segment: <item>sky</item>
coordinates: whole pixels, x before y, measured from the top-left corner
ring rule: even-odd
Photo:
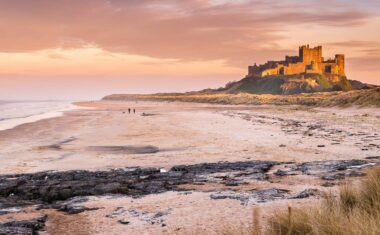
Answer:
[[[247,66],[254,63],[263,63],[269,60],[281,60],[287,55],[297,55],[299,46],[307,44],[314,46],[322,45],[324,58],[334,57],[337,53],[346,55],[346,72],[347,78],[380,85],[380,0],[374,0],[228,0],[32,0],[0,0],[0,99],[56,99],[85,100],[98,99],[105,95],[119,93],[179,92],[221,87],[230,81],[242,79],[247,73]]]

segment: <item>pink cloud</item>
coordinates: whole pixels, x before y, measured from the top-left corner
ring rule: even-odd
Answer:
[[[352,7],[340,5],[331,1],[329,7],[319,3],[292,1],[241,1],[237,3],[225,1],[220,4],[216,1],[196,0],[181,1],[169,0],[129,0],[125,1],[117,0],[59,0],[55,1],[47,0],[6,0],[0,2],[0,51],[5,52],[33,51],[58,47],[69,48],[82,47],[87,44],[94,44],[108,51],[135,54],[161,58],[173,58],[183,60],[202,60],[225,59],[231,64],[245,66],[248,61],[261,61],[269,56],[283,55],[284,51],[277,50],[277,41],[283,37],[278,34],[286,25],[309,24],[342,27],[360,24],[371,16],[366,12],[356,10]]]

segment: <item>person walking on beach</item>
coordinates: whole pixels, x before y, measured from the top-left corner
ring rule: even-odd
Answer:
[[[128,112],[130,115],[131,112],[131,108],[128,108]]]
[[[135,109],[133,109],[133,113],[135,113]]]

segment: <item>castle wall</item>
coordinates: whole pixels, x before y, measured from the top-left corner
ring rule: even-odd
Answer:
[[[306,73],[322,74],[324,72],[323,68],[324,69],[323,63],[313,62],[315,61],[311,62],[311,64],[306,66]]]
[[[330,74],[339,75],[340,70],[338,65],[334,62],[332,63],[326,62],[328,63],[323,63],[323,73],[326,74]]]
[[[294,63],[290,64],[284,68],[284,74],[287,75],[291,75],[303,73],[305,72],[305,64],[301,62],[299,63]]]
[[[275,67],[277,68],[264,69],[266,70],[262,71],[261,76],[266,76],[275,75],[279,75],[279,67]]]

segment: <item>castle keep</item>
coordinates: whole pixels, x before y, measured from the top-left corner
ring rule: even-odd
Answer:
[[[299,56],[286,56],[284,61],[269,61],[262,65],[257,66],[256,64],[248,67],[248,76],[259,77],[264,77],[269,76],[305,74],[322,74],[328,77],[336,76],[343,77],[345,76],[345,62],[344,55],[340,54],[335,55],[335,58],[326,60],[322,57],[322,45],[311,49],[308,44],[307,46],[301,46],[299,49]]]

